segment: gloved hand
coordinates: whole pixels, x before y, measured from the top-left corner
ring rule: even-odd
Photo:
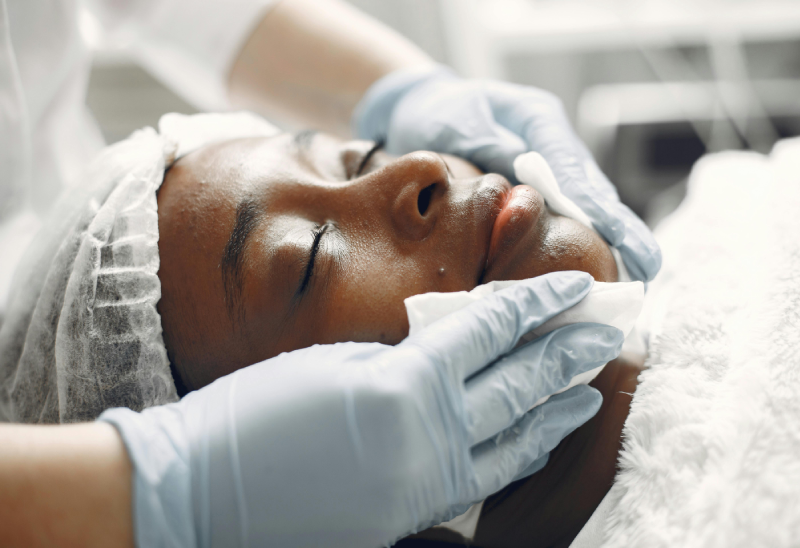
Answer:
[[[176,403],[138,413],[124,409],[107,410],[99,419],[114,424],[121,434],[134,467],[134,513],[136,542],[140,546],[380,546],[454,516],[503,487],[539,459],[538,467],[561,439],[596,413],[602,400],[598,392],[586,386],[575,387],[529,412],[536,400],[565,386],[573,376],[613,359],[621,349],[622,333],[613,327],[596,324],[568,325],[515,350],[519,337],[581,300],[592,286],[591,276],[576,272],[560,272],[536,278],[506,289],[447,317],[394,347],[373,343],[348,343],[307,348],[279,356],[228,375]]]
[[[590,153],[573,131],[558,98],[544,90],[497,81],[463,80],[446,67],[427,68],[395,72],[377,81],[365,94],[353,115],[353,130],[357,137],[384,142],[388,153],[403,154],[418,150],[430,150],[458,155],[472,162],[484,171],[499,173],[515,183],[513,161],[518,155],[530,151],[539,152],[548,162],[564,194],[577,204],[591,219],[596,229],[613,246],[618,248],[632,277],[644,281],[651,280],[661,267],[661,252],[649,229],[629,208],[620,202],[615,188],[600,170]]]

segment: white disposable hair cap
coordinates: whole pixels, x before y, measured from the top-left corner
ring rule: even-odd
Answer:
[[[195,150],[211,143],[248,137],[270,137],[280,133],[279,129],[262,118],[249,112],[238,112],[234,113],[207,113],[191,115],[185,115],[177,113],[164,114],[159,121],[159,133],[176,144],[173,161]]]
[[[15,276],[8,316],[0,330],[0,420],[19,422],[72,422],[92,420],[107,408],[123,406],[137,410],[178,400],[167,356],[157,304],[160,298],[157,193],[170,162],[208,143],[237,138],[274,135],[280,132],[274,126],[249,113],[187,115],[169,114],[160,120],[161,135],[151,128],[141,129],[125,140],[104,149],[85,172],[82,183],[69,191],[54,209],[47,224],[35,238]]]

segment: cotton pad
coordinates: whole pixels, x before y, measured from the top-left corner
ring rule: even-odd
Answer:
[[[602,323],[616,327],[626,336],[631,332],[642,308],[644,296],[644,286],[641,281],[611,283],[595,282],[589,293],[580,303],[552,318],[522,338],[521,343],[525,343],[566,325],[584,322]],[[420,294],[404,299],[409,322],[409,335],[412,335],[441,318],[449,314],[487,297],[497,291],[520,283],[520,281],[494,281],[477,287],[471,291]],[[563,391],[579,384],[588,384],[601,372],[602,366],[575,377]],[[547,396],[536,403],[533,407],[545,402],[550,396]]]
[[[553,173],[545,159],[538,152],[529,152],[520,155],[516,158],[513,165],[516,177],[519,182],[532,187],[540,193],[551,210],[558,214],[575,220],[594,230],[590,218],[573,202],[562,193]]]

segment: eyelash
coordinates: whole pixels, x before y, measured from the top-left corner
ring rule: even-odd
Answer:
[[[309,285],[313,272],[315,261],[320,245],[321,239],[332,226],[329,222],[325,224],[317,227],[312,231],[313,241],[303,279],[298,290],[298,294],[303,294]]]
[[[368,163],[374,154],[383,148],[384,144],[383,141],[376,141],[370,150],[365,154],[360,163],[354,175],[350,179],[360,176]]]

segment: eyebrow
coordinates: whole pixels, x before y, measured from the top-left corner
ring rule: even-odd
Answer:
[[[255,200],[247,198],[238,203],[234,225],[222,254],[220,265],[225,296],[225,304],[232,322],[243,324],[245,317],[245,310],[242,298],[245,256],[249,236],[257,225],[263,215],[263,210]]]

